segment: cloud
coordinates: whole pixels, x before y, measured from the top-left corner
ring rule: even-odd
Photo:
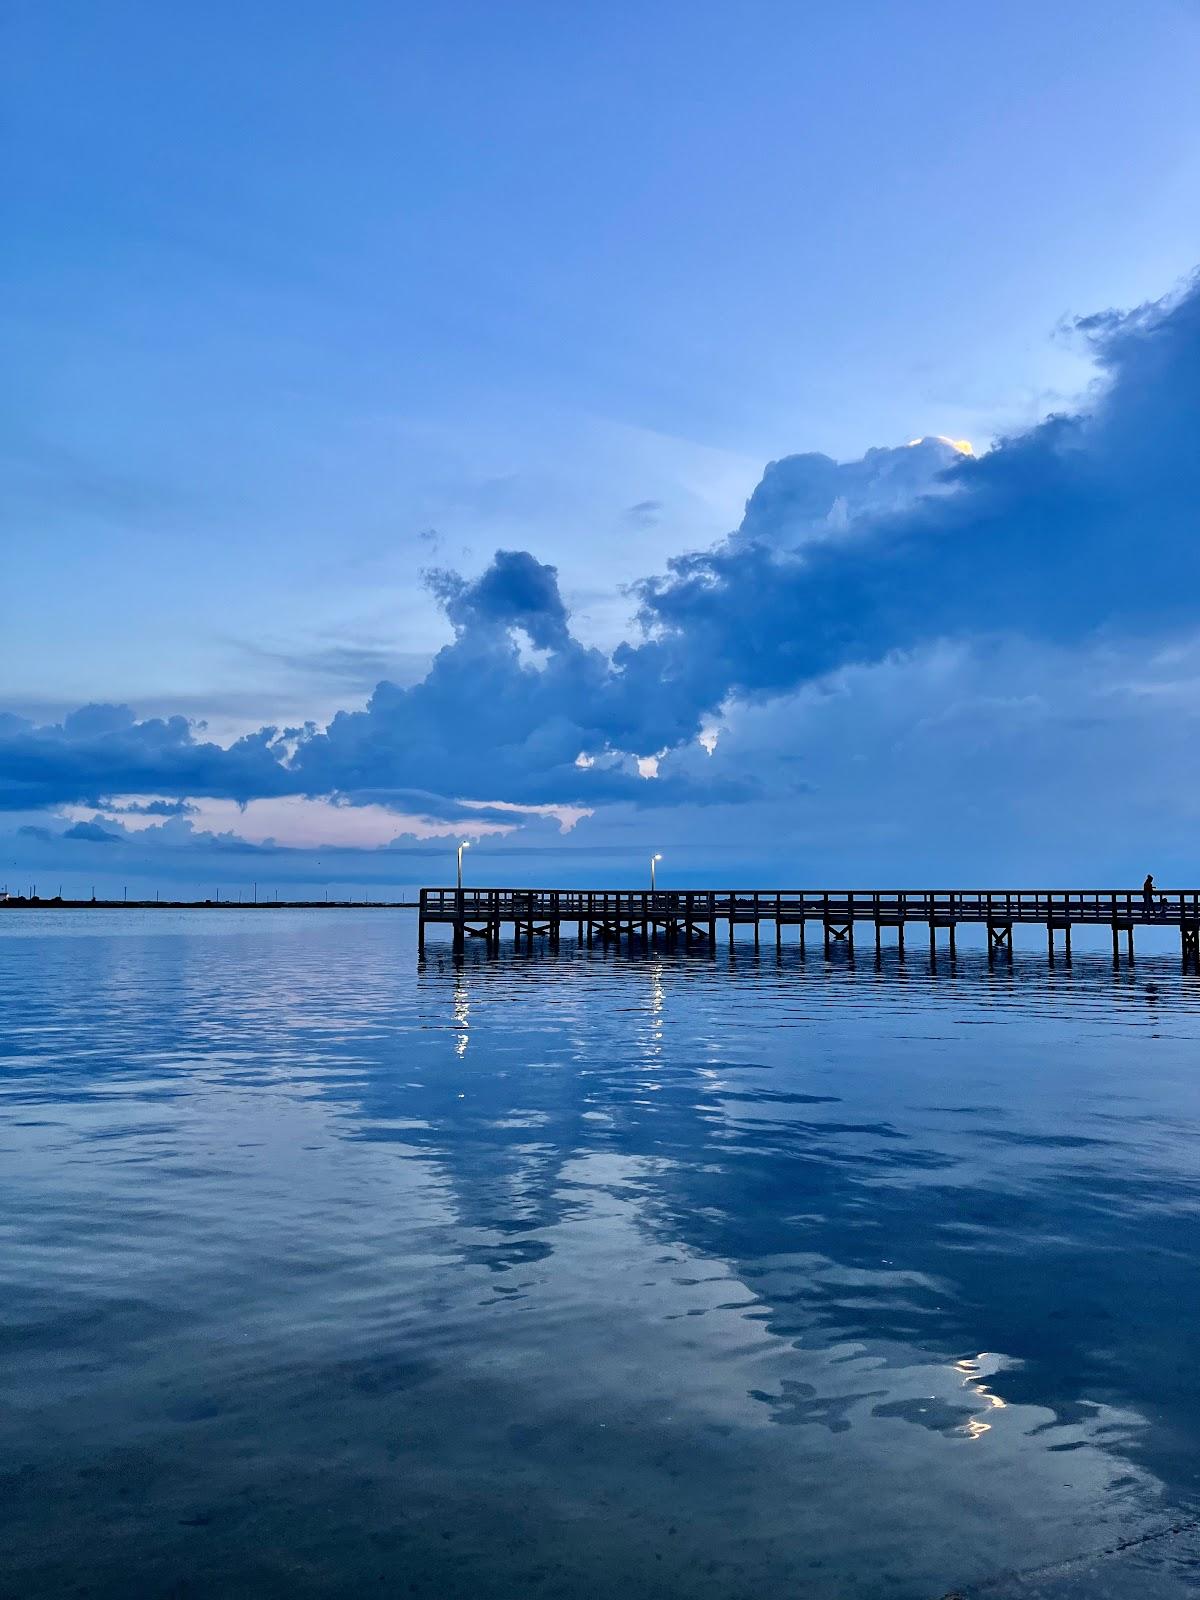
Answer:
[[[99,796],[125,795],[176,798],[216,795],[244,798],[283,793],[290,787],[280,759],[286,748],[287,730],[265,727],[225,747],[196,736],[201,727],[180,716],[139,720],[128,706],[89,705],[71,713],[61,723],[37,726],[26,719],[6,716],[0,724],[0,810],[19,811],[70,803],[93,804]]]
[[[685,758],[698,768],[751,767],[762,775],[763,797],[754,808],[752,827],[732,809],[669,815],[672,859],[693,859],[701,843],[707,860],[744,851],[749,862],[769,854],[790,864],[798,880],[904,887],[945,872],[954,880],[1138,883],[1151,866],[1165,883],[1194,876],[1194,838],[1200,822],[1200,627],[1190,641],[1165,651],[1143,636],[1081,648],[1009,638],[935,643],[867,665],[850,666],[785,695],[738,708],[711,758],[698,751]]]
[[[967,451],[965,444],[936,437],[915,440],[903,447],[869,449],[861,459],[840,464],[828,456],[812,453],[792,456],[770,463],[747,504],[742,524],[729,543],[733,549],[750,542],[760,542],[779,550],[794,550],[812,542],[842,535],[863,518],[883,516],[909,508],[921,496],[949,490],[947,475]]]
[[[123,843],[124,835],[104,826],[99,822],[94,820],[77,822],[63,832],[61,837],[67,840],[82,841],[90,843],[109,844]]]
[[[782,692],[852,662],[872,661],[938,638],[1011,633],[1054,643],[1080,643],[1101,634],[1186,629],[1197,619],[1200,545],[1193,530],[1200,480],[1194,421],[1200,410],[1200,293],[1194,288],[1176,303],[1082,325],[1110,382],[1091,414],[1052,418],[976,460],[962,456],[939,481],[940,493],[923,495],[899,513],[859,517],[845,537],[780,553],[773,538],[737,536],[710,552],[679,558],[665,577],[642,584],[642,618],[652,637],[616,652],[631,697],[648,708],[644,738],[672,743],[729,695],[753,698]]]
[[[658,805],[713,797],[710,788],[666,777],[652,786],[638,777],[636,757],[644,752],[628,739],[639,731],[640,711],[630,716],[621,676],[605,653],[583,645],[572,635],[555,568],[523,552],[500,551],[479,579],[469,582],[454,573],[436,572],[430,580],[455,630],[455,639],[437,654],[424,680],[406,688],[381,682],[363,711],[339,713],[324,731],[302,740],[288,769],[303,792],[359,795],[414,786],[435,787],[439,792],[530,805],[590,805],[620,796]],[[726,779],[722,792],[745,791],[745,784]],[[535,665],[528,660],[529,647],[542,655]]]
[[[623,513],[623,520],[634,528],[649,528],[657,525],[661,519],[664,507],[662,501],[655,499],[646,499],[627,507]]]
[[[458,632],[522,628],[535,648],[560,651],[568,642],[568,614],[558,588],[556,568],[539,562],[526,551],[498,551],[488,569],[474,583],[467,583],[456,573],[438,569],[429,573],[428,582]]]
[[[257,641],[239,640],[235,644],[252,660],[283,667],[302,685],[310,688],[334,685],[343,694],[358,689],[370,690],[384,675],[408,681],[418,678],[429,668],[430,651],[406,651],[377,644],[342,641],[305,650],[268,647]]]
[[[195,814],[198,808],[193,804],[185,800],[172,800],[156,798],[144,801],[133,799],[111,803],[106,809],[123,816],[172,817]]]
[[[956,642],[1020,639],[1039,652],[1087,652],[1126,641],[1184,639],[1198,622],[1200,459],[1194,435],[1200,408],[1200,290],[1194,287],[1173,301],[1087,319],[1078,328],[1094,351],[1104,384],[1088,412],[1053,417],[976,459],[940,438],[869,452],[857,463],[804,454],[771,463],[749,500],[741,526],[714,548],[681,556],[637,586],[641,632],[609,654],[579,641],[554,568],[525,550],[501,550],[476,578],[439,568],[427,576],[454,634],[415,683],[379,682],[363,709],[339,711],[325,727],[265,728],[223,747],[182,716],[139,718],[127,706],[89,705],[49,726],[0,714],[0,808],[22,811],[120,800],[132,819],[138,806],[328,798],[448,823],[511,826],[520,808],[666,807],[745,804],[773,783],[796,795],[779,762],[733,763],[723,737],[712,760],[696,747],[725,719],[858,669]],[[1009,716],[1003,683],[942,738],[959,740],[975,719],[999,723]],[[805,752],[803,729],[777,728],[789,756]]]

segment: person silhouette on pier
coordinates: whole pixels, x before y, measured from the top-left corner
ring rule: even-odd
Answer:
[[[1143,886],[1143,901],[1144,911],[1147,916],[1152,916],[1154,910],[1153,899],[1155,886],[1152,874],[1147,874]]]

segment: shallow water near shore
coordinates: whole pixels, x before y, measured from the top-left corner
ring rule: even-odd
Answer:
[[[1200,1517],[1200,1388],[1193,1347],[1200,1294],[1200,981],[1163,954],[1115,970],[1105,955],[943,958],[752,951],[616,953],[569,943],[531,956],[433,944],[420,966],[409,912],[46,912],[0,919],[0,1409],[3,1594],[229,1597],[348,1595],[662,1597],[801,1596],[935,1599],[949,1591],[1174,1596],[1199,1589],[1190,1521]],[[1086,1580],[1078,1562],[1141,1539]]]

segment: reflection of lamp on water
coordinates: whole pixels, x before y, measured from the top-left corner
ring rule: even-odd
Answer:
[[[656,962],[651,971],[650,1006],[650,1040],[647,1049],[648,1056],[656,1058],[661,1055],[663,1035],[663,1015],[664,999],[663,970],[661,962]]]
[[[656,888],[656,863],[662,859],[661,853],[656,853],[651,857],[650,864],[650,881],[651,891],[654,892]]]
[[[460,892],[463,886],[462,877],[463,850],[470,847],[470,841],[462,841],[457,848],[457,887]]]

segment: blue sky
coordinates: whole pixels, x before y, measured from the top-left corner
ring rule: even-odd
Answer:
[[[924,5],[224,5],[10,5],[5,26],[3,481],[6,620],[0,658],[0,879],[81,886],[384,885],[443,879],[450,840],[469,833],[478,879],[639,881],[647,852],[661,848],[680,882],[994,880],[1195,878],[1199,642],[1196,489],[1200,10],[1190,3],[1011,5],[967,16]]]

